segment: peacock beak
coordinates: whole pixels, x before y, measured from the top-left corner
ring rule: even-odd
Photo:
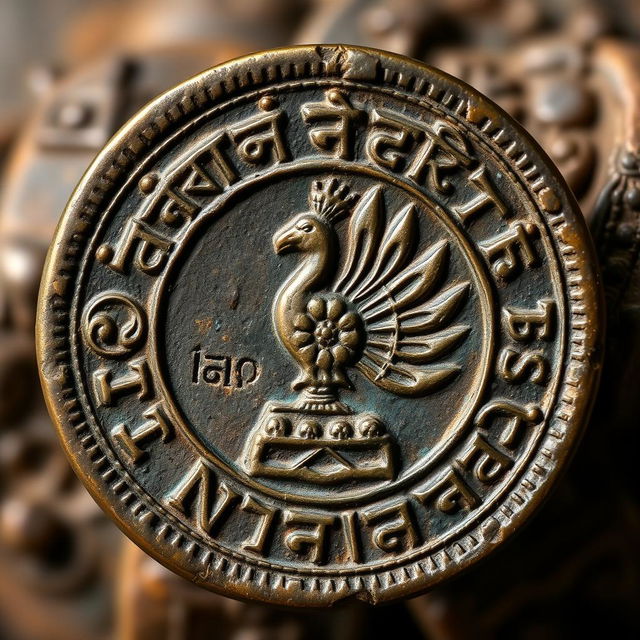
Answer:
[[[290,229],[283,233],[279,233],[274,236],[273,244],[275,252],[278,255],[291,251],[299,242],[299,234],[295,229]]]

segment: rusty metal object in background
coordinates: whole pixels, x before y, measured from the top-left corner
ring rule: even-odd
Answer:
[[[95,498],[132,538],[163,563],[201,585],[224,594],[277,604],[323,606],[354,596],[370,602],[387,601],[426,590],[478,561],[515,531],[548,492],[588,418],[602,358],[599,278],[582,218],[559,174],[523,130],[473,89],[435,71],[391,54],[341,46],[295,48],[259,54],[215,68],[173,89],[132,120],[100,154],[72,198],[53,242],[41,289],[37,344],[47,404],[72,463]]]

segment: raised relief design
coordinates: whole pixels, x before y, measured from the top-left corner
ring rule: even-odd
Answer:
[[[449,243],[443,239],[418,251],[418,211],[412,203],[386,218],[383,188],[375,185],[359,197],[345,184],[331,179],[312,183],[309,196],[310,209],[296,215],[273,235],[275,253],[300,253],[301,261],[281,286],[273,306],[273,324],[276,335],[300,371],[291,387],[300,394],[293,403],[267,402],[248,441],[244,461],[251,475],[294,479],[317,483],[333,483],[349,480],[392,479],[395,475],[391,438],[384,418],[371,412],[357,414],[338,398],[341,389],[354,389],[348,370],[356,367],[368,381],[396,396],[422,397],[450,383],[459,373],[460,365],[442,359],[464,341],[471,327],[453,323],[469,295],[469,282],[448,282]],[[343,248],[345,258],[339,275],[341,245],[335,224],[350,216],[350,223]]]
[[[87,343],[95,353],[106,358],[116,359],[128,357],[137,351],[146,339],[147,325],[146,315],[137,303],[129,297],[121,293],[109,291],[99,294],[89,302],[82,316],[82,332]]]

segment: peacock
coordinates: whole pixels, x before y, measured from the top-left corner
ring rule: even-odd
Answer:
[[[276,254],[298,253],[302,258],[278,291],[273,306],[273,324],[279,340],[299,366],[300,374],[292,385],[308,401],[335,403],[340,389],[354,389],[347,371],[354,366],[374,385],[399,396],[424,396],[449,383],[459,374],[461,367],[455,362],[441,362],[442,358],[460,345],[471,330],[467,324],[452,324],[469,296],[469,282],[445,282],[449,264],[449,242],[443,239],[418,252],[418,211],[414,204],[406,204],[387,221],[383,186],[371,186],[360,196],[335,178],[312,181],[309,196],[309,210],[297,214],[274,234],[273,243]],[[350,216],[341,270],[340,245],[335,224]]]

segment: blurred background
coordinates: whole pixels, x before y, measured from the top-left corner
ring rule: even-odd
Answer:
[[[415,638],[454,640],[470,638],[551,639],[593,637],[640,638],[640,506],[636,477],[640,312],[640,173],[638,155],[640,112],[640,3],[636,0],[79,0],[0,0],[0,640],[205,639],[264,640]],[[322,42],[364,44],[416,57],[464,79],[504,107],[534,135],[566,177],[592,227],[607,288],[610,333],[604,381],[591,426],[570,469],[546,506],[522,534],[476,569],[425,596],[377,610],[354,604],[326,612],[291,612],[229,600],[201,590],[166,571],[127,541],[91,500],[68,467],[46,414],[37,378],[33,340],[36,294],[45,253],[63,207],[85,168],[118,127],[152,97],[209,66],[252,51],[289,44]]]

